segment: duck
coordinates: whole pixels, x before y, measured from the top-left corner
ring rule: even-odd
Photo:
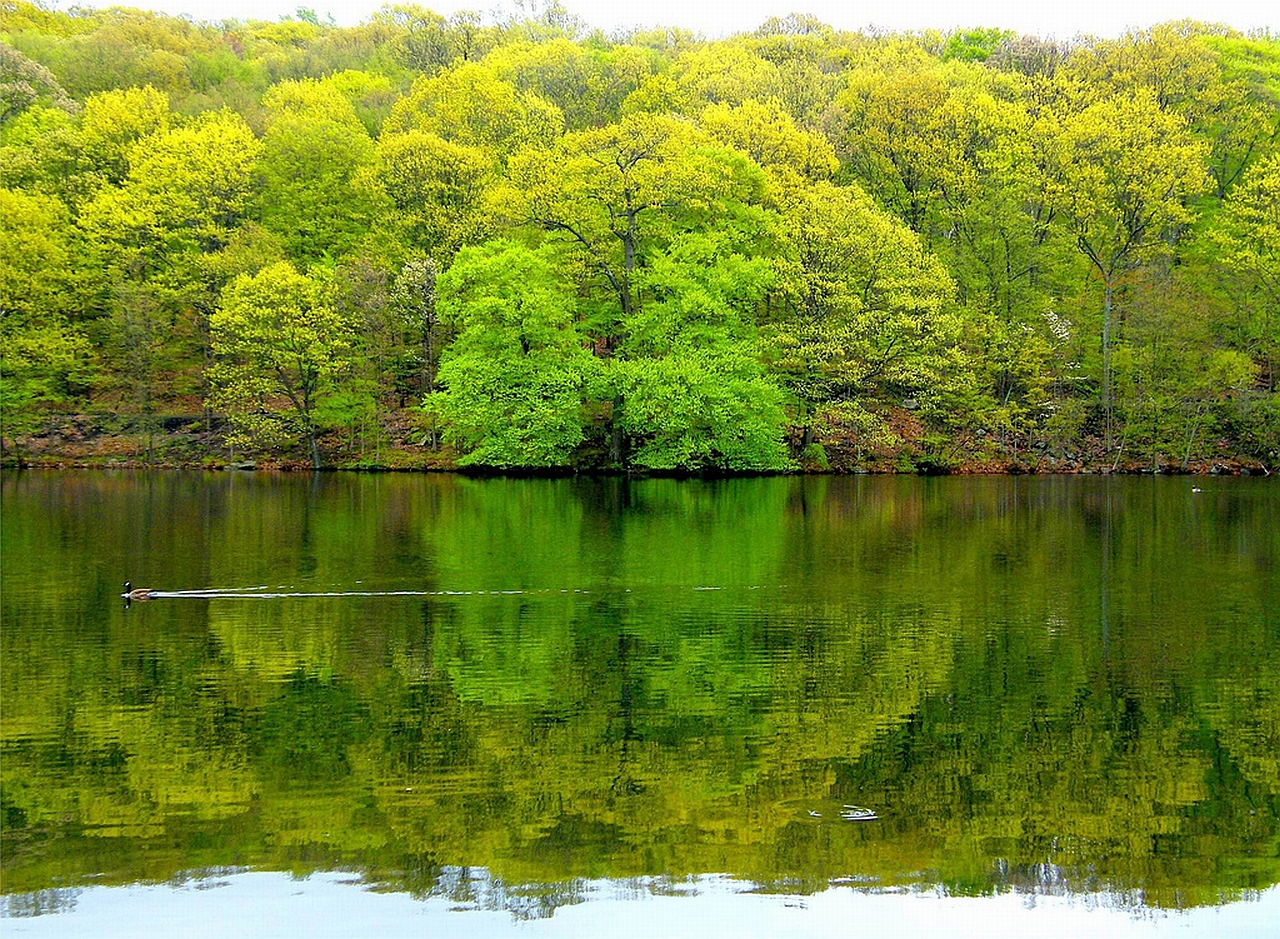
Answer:
[[[135,601],[139,601],[151,599],[153,594],[157,592],[151,588],[132,588],[131,582],[126,582],[122,585],[124,591],[122,595],[126,600]]]

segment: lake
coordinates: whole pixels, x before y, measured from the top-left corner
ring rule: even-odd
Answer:
[[[1271,479],[792,477],[719,480],[497,479],[417,475],[21,471],[0,476],[0,778],[3,802],[3,930],[6,935],[421,935],[828,935],[866,928],[883,935],[1265,935],[1280,922],[1280,493]],[[156,599],[125,604],[123,581],[163,591]]]

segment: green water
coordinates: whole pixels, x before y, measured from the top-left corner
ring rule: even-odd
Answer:
[[[482,480],[445,476],[27,473],[3,476],[0,575],[4,913],[12,923],[57,922],[83,889],[234,874],[345,871],[388,892],[538,920],[592,901],[597,884],[692,893],[713,874],[758,892],[816,896],[827,890],[927,890],[952,896],[1107,896],[1126,909],[1176,909],[1251,901],[1280,882],[1280,487],[1266,479],[961,478],[779,478],[718,481]],[[119,596],[123,580],[177,594],[126,606]]]

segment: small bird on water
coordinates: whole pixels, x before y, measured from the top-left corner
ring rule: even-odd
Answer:
[[[132,588],[131,582],[126,582],[122,585],[124,591],[122,595],[126,600],[135,601],[149,600],[156,591],[151,588]]]

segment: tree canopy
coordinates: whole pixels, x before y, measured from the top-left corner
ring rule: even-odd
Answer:
[[[199,421],[199,458],[218,460],[232,442],[269,458],[343,464],[365,462],[369,448],[404,464],[683,471],[956,467],[966,464],[1178,468],[1280,462],[1277,133],[1280,129],[1280,41],[1204,23],[1170,23],[1114,39],[1058,43],[996,29],[883,35],[841,32],[804,16],[771,21],[752,34],[710,41],[676,32],[589,33],[557,7],[525,19],[436,14],[416,6],[388,6],[359,27],[339,28],[314,16],[207,24],[126,9],[57,11],[15,0],[0,8],[0,298],[6,445],[17,452],[73,415],[107,415],[128,433]],[[338,317],[322,330],[326,407],[256,408],[297,422],[288,435],[246,432],[246,399],[229,363],[280,346],[287,316],[233,353],[231,323],[245,321],[247,282],[323,284],[324,299],[302,305]]]

